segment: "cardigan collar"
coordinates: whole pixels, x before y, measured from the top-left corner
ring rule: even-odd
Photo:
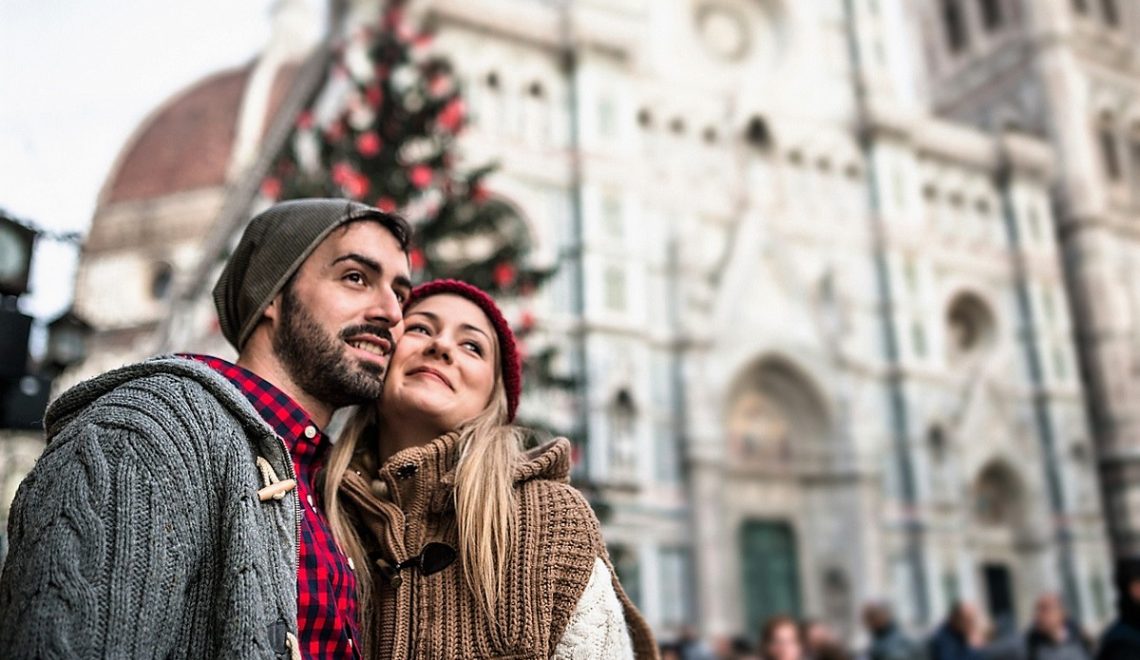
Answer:
[[[367,478],[373,481],[372,494],[377,497],[391,500],[402,509],[410,512],[421,498],[426,498],[428,511],[439,513],[454,508],[454,489],[457,465],[461,456],[460,431],[452,431],[422,445],[404,449],[394,454],[376,471],[366,470]],[[513,470],[513,481],[516,485],[534,479],[543,479],[568,482],[571,468],[571,445],[566,438],[557,438],[543,445],[527,451]],[[349,469],[359,474],[366,469],[357,461]]]

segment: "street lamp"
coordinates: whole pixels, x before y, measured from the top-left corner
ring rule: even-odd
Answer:
[[[19,221],[0,209],[0,429],[36,430],[42,428],[42,419],[50,394],[52,381],[68,367],[82,361],[86,354],[85,339],[92,328],[70,310],[48,325],[47,351],[39,364],[33,364],[29,358],[29,338],[34,318],[19,311],[18,298],[27,292],[33,251],[38,236],[73,242],[79,241],[74,235],[53,235]]]
[[[48,331],[46,352],[43,362],[45,370],[57,375],[70,367],[83,361],[87,355],[87,339],[93,328],[75,313],[72,308],[47,325]]]
[[[27,289],[33,247],[37,233],[33,230],[0,213],[0,298],[23,295]]]

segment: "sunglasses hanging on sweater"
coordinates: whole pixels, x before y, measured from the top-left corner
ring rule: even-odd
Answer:
[[[413,567],[418,569],[421,575],[428,576],[441,571],[453,563],[457,557],[456,549],[444,543],[438,542],[430,542],[421,549],[420,553],[401,562],[393,564],[381,556],[379,552],[373,553],[371,558],[388,580],[393,587],[399,587],[402,582],[402,578],[399,574],[402,570]]]

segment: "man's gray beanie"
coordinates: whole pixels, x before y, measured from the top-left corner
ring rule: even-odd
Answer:
[[[305,260],[333,229],[349,222],[370,217],[383,218],[389,215],[373,207],[343,199],[303,199],[276,204],[251,220],[212,291],[221,330],[226,339],[240,352],[270,303]],[[403,244],[408,237],[396,237]]]

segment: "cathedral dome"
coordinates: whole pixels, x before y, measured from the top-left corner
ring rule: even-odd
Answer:
[[[100,205],[135,200],[150,199],[177,192],[221,185],[224,181],[235,137],[237,117],[251,67],[247,66],[212,75],[176,94],[143,122],[127,145],[107,181]]]
[[[106,180],[99,202],[100,207],[122,202],[150,200],[181,192],[221,186],[225,183],[237,137],[239,123],[255,63],[210,75],[171,97],[142,122],[128,141]],[[266,120],[273,116],[294,79],[298,66],[288,63],[276,70],[265,108]]]

